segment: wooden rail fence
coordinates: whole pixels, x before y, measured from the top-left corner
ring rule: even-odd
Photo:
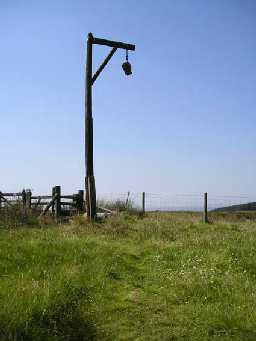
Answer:
[[[66,195],[61,195],[61,186],[54,186],[52,189],[52,195],[33,195],[31,190],[22,190],[21,192],[9,193],[5,193],[0,191],[0,209],[13,207],[15,205],[19,205],[25,210],[36,210],[40,212],[40,216],[42,216],[49,212],[57,218],[61,217],[61,216],[84,212],[84,190],[79,190],[76,194]]]

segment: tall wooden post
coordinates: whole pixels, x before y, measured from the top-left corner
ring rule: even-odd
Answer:
[[[135,51],[135,45],[123,43],[124,42],[113,41],[93,37],[92,33],[89,32],[87,42],[86,76],[85,106],[85,157],[86,175],[85,179],[86,201],[86,207],[87,215],[88,219],[93,220],[96,218],[96,193],[94,173],[93,166],[93,129],[92,106],[92,86],[118,48]],[[95,73],[96,74],[92,75],[92,54],[93,44],[102,45],[112,47],[112,49],[108,55]],[[131,66],[127,59],[126,63],[122,65],[124,71],[126,75],[131,75]]]
[[[85,102],[85,159],[86,175],[85,179],[86,201],[86,208],[87,216],[89,220],[94,220],[96,216],[96,191],[94,175],[93,162],[93,129],[92,106],[92,55],[93,37],[92,33],[88,33],[87,48],[86,71],[86,79]]]
[[[203,219],[203,223],[208,223],[208,197],[207,193],[208,192],[204,193],[204,204]]]

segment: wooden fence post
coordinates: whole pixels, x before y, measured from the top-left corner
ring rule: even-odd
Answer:
[[[144,216],[145,212],[145,192],[142,192],[142,213]]]
[[[83,212],[84,208],[84,190],[79,190],[77,196],[77,209],[79,213]]]
[[[24,188],[22,191],[22,204],[24,210],[26,207],[26,192]]]
[[[126,205],[126,209],[128,209],[129,203],[130,191],[128,191],[126,200],[126,204],[124,205]]]
[[[2,192],[0,190],[0,210],[2,207],[2,196],[1,198]]]
[[[55,187],[56,186],[52,187],[52,200],[54,200],[55,196]],[[54,216],[55,210],[55,202],[54,202],[51,208],[52,213]]]
[[[54,194],[56,199],[55,202],[55,216],[57,220],[61,215],[61,186],[55,186]]]
[[[31,190],[27,190],[25,194],[25,204],[27,209],[31,209],[31,198],[32,194]]]
[[[204,193],[204,204],[203,219],[203,223],[208,223],[208,197],[207,193],[208,192]]]

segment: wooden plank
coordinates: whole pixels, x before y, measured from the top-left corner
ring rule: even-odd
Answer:
[[[110,60],[116,51],[117,49],[117,47],[114,47],[110,52],[98,69],[93,76],[91,82],[91,84],[92,86],[100,74],[103,70],[104,68]]]
[[[3,196],[6,197],[18,196],[22,196],[22,193],[20,192],[16,193],[2,193]]]
[[[134,51],[135,49],[135,45],[127,43],[125,43],[117,41],[112,41],[110,40],[93,37],[93,44],[103,45],[108,46],[114,48],[120,48],[122,49]]]
[[[75,195],[61,195],[61,199],[73,199]]]
[[[39,201],[39,200],[36,202],[32,202],[31,205],[34,206],[40,206],[40,205],[44,206],[49,204],[49,201]]]
[[[32,201],[34,199],[52,199],[52,196],[50,195],[40,195],[36,196],[31,196]]]
[[[34,207],[35,208],[39,206],[39,205],[43,205],[45,203],[40,201],[42,200],[41,199],[40,196],[36,203],[33,202],[31,203]],[[47,204],[49,202],[44,202]]]
[[[74,206],[74,203],[72,202],[60,202],[61,205],[66,206]]]
[[[97,206],[97,208],[101,210],[112,214],[117,213],[115,211],[109,210],[109,209]]]

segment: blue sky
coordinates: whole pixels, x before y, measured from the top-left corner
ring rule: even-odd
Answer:
[[[118,0],[99,1],[73,0],[38,1],[0,0],[0,35],[1,39],[0,62],[0,117],[1,131],[0,154],[0,191],[15,191],[25,187],[41,193],[49,192],[53,185],[62,185],[65,192],[73,192],[83,187],[84,179],[84,72],[86,37],[91,30],[94,36],[136,44],[136,51],[129,54],[134,73],[131,78],[122,74],[121,65],[125,58],[125,51],[119,50],[94,85],[93,94],[93,106],[95,145],[95,169],[96,185],[98,193],[111,193],[131,191],[142,191],[167,194],[184,193],[247,194],[255,196],[256,152],[255,116],[256,100],[256,3],[252,0],[193,0],[126,1]],[[94,70],[109,52],[107,47],[97,46],[94,50]]]

